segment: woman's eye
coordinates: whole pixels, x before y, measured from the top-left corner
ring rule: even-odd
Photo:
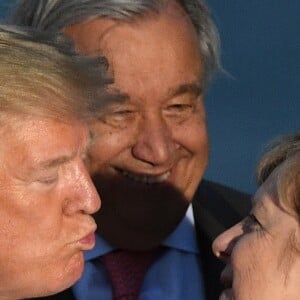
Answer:
[[[245,232],[249,232],[258,231],[262,230],[263,228],[262,224],[261,224],[254,214],[250,214],[244,219],[243,224],[243,228]]]

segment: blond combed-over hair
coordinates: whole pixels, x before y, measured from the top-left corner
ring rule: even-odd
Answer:
[[[25,114],[46,116],[63,120],[67,118],[93,118],[101,114],[105,105],[111,101],[116,100],[116,96],[109,96],[106,92],[106,85],[112,81],[106,74],[107,64],[104,58],[93,59],[79,56],[73,49],[70,42],[63,35],[51,34],[30,29],[11,26],[0,26],[0,118],[8,114]]]

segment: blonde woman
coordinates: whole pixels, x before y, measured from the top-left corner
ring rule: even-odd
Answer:
[[[225,268],[221,275],[221,280],[226,288],[220,296],[220,300],[230,299],[241,300],[259,299],[266,300],[295,300],[300,299],[300,169],[300,133],[296,135],[284,138],[274,144],[264,156],[258,166],[257,171],[257,176],[260,187],[253,198],[253,207],[248,217],[222,234],[214,241],[213,248],[215,255],[227,263]]]

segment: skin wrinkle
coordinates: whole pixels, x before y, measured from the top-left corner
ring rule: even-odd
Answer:
[[[299,227],[300,225],[300,175],[299,173],[295,181],[295,186],[297,187],[295,193],[295,199],[294,197],[295,201],[294,201],[295,203],[295,209],[297,213],[298,217]],[[299,243],[300,245],[300,240]],[[300,250],[300,247],[299,248]]]
[[[298,251],[297,252],[296,243],[297,239],[296,234],[296,229],[295,229],[290,232],[289,233],[289,237],[287,243],[283,245],[283,248],[280,255],[279,254],[278,264],[277,269],[278,267],[279,272],[282,272],[283,276],[284,285],[287,286],[289,282],[289,271],[291,267],[295,262],[300,253],[298,247]]]

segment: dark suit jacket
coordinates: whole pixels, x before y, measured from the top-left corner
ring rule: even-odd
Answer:
[[[251,207],[250,196],[230,188],[209,181],[203,180],[198,189],[193,200],[193,209],[201,256],[201,266],[203,274],[207,300],[217,300],[222,289],[219,280],[221,271],[224,266],[221,262],[214,257],[211,248],[212,242],[216,236],[242,219],[247,214]],[[76,300],[73,295],[71,289],[65,291],[56,295],[42,298],[36,298],[34,299],[53,300]],[[189,300],[197,300],[195,299],[186,299]]]
[[[219,281],[221,271],[224,267],[223,263],[216,259],[212,252],[211,246],[214,239],[221,233],[238,222],[247,215],[251,208],[251,203],[249,195],[213,182],[203,180],[195,195],[193,202],[193,210],[195,219],[195,223],[199,245],[201,258],[201,266],[203,274],[207,300],[218,300],[222,287]]]

